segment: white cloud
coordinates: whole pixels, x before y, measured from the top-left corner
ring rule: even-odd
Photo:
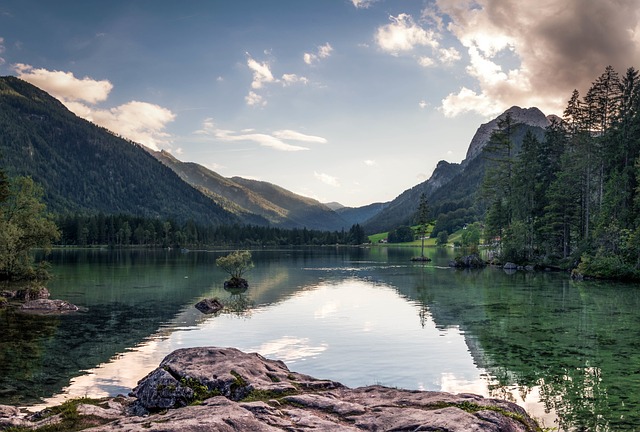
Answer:
[[[306,84],[308,83],[308,79],[306,77],[295,75],[297,74],[284,74],[282,77],[282,82],[285,87],[299,83],[307,85]]]
[[[275,78],[267,62],[260,63],[254,59],[247,53],[248,58],[247,65],[254,75],[251,84],[252,89],[245,97],[246,104],[250,106],[266,106],[267,102],[262,94],[257,93],[258,90],[262,90],[267,84],[280,84],[284,87],[288,87],[297,84],[301,84],[306,85],[309,81],[306,77],[288,73],[283,74],[281,79]],[[268,50],[264,52],[268,55]]]
[[[271,83],[276,81],[267,63],[260,63],[255,60],[249,56],[247,63],[248,67],[252,70],[253,74],[253,80],[250,86],[254,89],[258,89],[262,88],[265,83]]]
[[[418,64],[423,67],[430,67],[435,65],[435,61],[432,59],[426,56],[420,56],[418,59]]]
[[[0,54],[2,54],[5,50],[4,42],[4,38],[2,37],[0,37]],[[5,59],[2,57],[0,57],[0,65],[2,65],[5,63]]]
[[[195,131],[196,134],[210,136],[219,141],[228,142],[252,142],[264,147],[272,148],[279,151],[286,151],[288,152],[310,150],[306,147],[299,146],[286,143],[284,140],[291,139],[286,133],[280,135],[286,135],[283,137],[277,137],[276,134],[254,133],[252,129],[248,129],[238,132],[230,130],[221,129],[217,127],[212,119],[205,119],[203,123],[202,129]],[[296,135],[297,133],[293,131],[289,131]]]
[[[438,13],[449,18],[448,30],[459,40],[469,54],[468,75],[476,80],[477,88],[474,92],[464,87],[443,100],[442,111],[453,115],[470,110],[486,115],[502,111],[512,105],[537,106],[547,113],[557,113],[562,111],[574,87],[583,94],[608,64],[621,73],[640,59],[640,46],[637,42],[640,17],[636,0],[622,0],[615,2],[586,2],[579,0],[523,2],[516,0],[477,0],[462,2],[454,0],[437,0]]]
[[[77,115],[98,125],[106,128],[123,137],[156,150],[170,147],[170,136],[164,132],[166,125],[174,120],[176,116],[168,109],[151,103],[136,101],[132,101],[110,109],[96,108],[95,104],[106,101],[113,86],[108,80],[97,81],[88,77],[77,79],[71,72],[51,71],[44,69],[36,69],[29,65],[23,64],[15,64],[14,68],[20,78],[42,89],[58,99],[71,111]]]
[[[323,45],[318,47],[317,53],[304,53],[303,58],[304,62],[310,65],[314,63],[319,61],[321,59],[329,58],[333,50],[332,46],[328,42]]]
[[[446,65],[449,65],[461,60],[461,56],[457,49],[453,47],[448,48],[441,48],[439,51],[439,58],[440,62]]]
[[[422,109],[424,109],[429,106],[429,103],[424,100],[421,100],[419,103],[419,107]]]
[[[376,164],[378,163],[374,160],[373,160],[367,159],[369,160],[365,160],[364,163],[365,165],[370,167],[378,165]]]
[[[314,172],[314,177],[324,183],[330,186],[335,187],[340,187],[340,184],[337,178],[333,176],[323,173]]]
[[[247,105],[252,106],[264,106],[268,103],[263,99],[263,97],[252,91],[250,91],[245,98]]]
[[[154,104],[136,101],[132,101],[117,107],[106,110],[86,107],[85,118],[118,134],[135,142],[141,143],[155,151],[169,146],[169,135],[163,132],[166,125],[175,119],[175,115],[170,110]]]
[[[435,48],[439,46],[436,33],[431,30],[426,30],[416,24],[411,15],[402,13],[396,17],[392,16],[389,17],[391,23],[378,28],[375,38],[378,45],[383,51],[389,52],[394,54],[403,51],[411,51],[417,47],[424,46]]]
[[[273,135],[278,138],[288,140],[299,141],[304,142],[323,143],[327,143],[326,139],[322,137],[303,134],[292,130],[281,130],[273,132]]]
[[[372,5],[376,0],[351,0],[351,1],[354,6],[355,7],[359,9],[365,9]]]
[[[40,68],[36,69],[29,65],[19,63],[13,66],[19,78],[20,78],[46,91],[53,96],[59,99],[74,101],[83,101],[92,104],[98,103],[106,100],[113,86],[108,80],[103,80],[99,81],[86,77],[79,79],[75,77],[73,73],[60,71],[51,71]]]

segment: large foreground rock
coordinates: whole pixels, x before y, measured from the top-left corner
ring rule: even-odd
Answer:
[[[107,415],[105,409],[97,408],[93,411],[83,406],[81,417],[89,412],[94,423],[86,430],[95,431],[299,431],[496,431],[539,431],[540,429],[521,407],[507,401],[484,398],[479,395],[413,391],[377,386],[371,386],[352,389],[334,381],[322,380],[290,371],[284,363],[266,359],[258,354],[248,354],[232,348],[205,347],[176,350],[165,358],[158,368],[141,380],[133,391],[130,399],[120,399],[122,410],[112,402]],[[95,426],[96,419],[102,419],[99,426]]]

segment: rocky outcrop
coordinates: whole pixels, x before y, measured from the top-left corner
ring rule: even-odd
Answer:
[[[465,256],[458,256],[453,260],[449,262],[449,267],[462,268],[468,268],[473,269],[478,268],[482,268],[486,267],[485,261],[477,254],[472,254]]]
[[[481,125],[477,130],[473,137],[469,147],[463,164],[467,163],[472,159],[479,155],[485,145],[489,142],[492,132],[498,128],[498,123],[501,119],[505,118],[507,114],[510,114],[515,123],[520,123],[541,128],[545,128],[551,124],[550,119],[546,116],[537,107],[527,108],[521,108],[517,106],[513,106],[496,118],[487,123]]]
[[[20,310],[25,312],[46,314],[49,313],[60,313],[77,311],[78,307],[72,304],[62,300],[39,299],[28,301],[20,306]]]
[[[224,308],[223,304],[216,298],[211,299],[207,298],[202,300],[195,304],[195,308],[199,310],[199,311],[203,313],[208,314],[216,313],[220,311]]]
[[[92,423],[88,431],[254,431],[258,432],[293,431],[402,431],[424,430],[469,431],[539,431],[540,429],[521,407],[507,401],[486,398],[471,394],[454,394],[439,392],[412,391],[380,386],[370,386],[352,389],[333,381],[319,379],[290,371],[282,361],[269,360],[256,353],[245,353],[233,348],[204,347],[177,350],[165,358],[158,368],[141,380],[131,394],[132,398],[104,401],[95,408],[79,405],[77,411],[80,419],[89,415]]]

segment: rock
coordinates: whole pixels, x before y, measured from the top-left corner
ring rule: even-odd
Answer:
[[[503,269],[508,270],[517,270],[518,266],[516,264],[509,262],[508,262],[504,264]]]
[[[449,264],[450,267],[461,268],[483,268],[487,265],[481,258],[478,254],[470,254],[472,255],[456,257],[455,260],[451,261]]]
[[[102,403],[98,406],[80,405],[77,410],[79,415],[90,419],[97,425],[87,430],[95,432],[126,431],[239,431],[273,432],[282,431],[396,431],[423,430],[515,432],[540,431],[539,427],[522,408],[508,401],[486,398],[471,394],[454,394],[439,392],[412,391],[375,385],[352,389],[334,381],[322,380],[290,371],[282,361],[269,360],[256,353],[245,353],[233,348],[202,347],[177,350],[167,356],[157,368],[139,382],[131,395],[137,398],[132,406],[125,407],[132,399],[116,403]],[[144,415],[133,415],[136,411]]]
[[[78,307],[72,304],[62,300],[37,299],[29,301],[21,305],[20,310],[33,313],[41,313],[45,314],[50,313],[60,313],[77,311]]]
[[[0,405],[0,418],[5,418],[18,416],[20,413],[19,409],[15,407],[11,406],[4,405]]]
[[[224,282],[224,288],[227,289],[246,289],[250,286],[249,285],[247,280],[243,278],[237,278],[233,277],[233,278]]]
[[[3,298],[9,299],[13,298],[16,296],[17,292],[16,290],[2,290],[4,291],[0,291],[0,297],[5,297]]]
[[[524,267],[525,271],[531,272],[535,271],[535,267],[531,265],[527,265]]]
[[[29,301],[41,299],[49,299],[50,294],[47,288],[42,286],[31,286],[17,291],[15,297],[16,299],[28,302]]]
[[[431,260],[430,258],[423,256],[419,256],[421,257],[413,257],[412,256],[411,261],[418,262],[430,262]]]
[[[195,304],[195,308],[202,312],[202,313],[209,314],[218,312],[224,308],[223,304],[216,298],[211,299],[204,299]]]

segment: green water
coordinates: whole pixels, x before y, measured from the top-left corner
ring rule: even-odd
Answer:
[[[20,314],[13,310],[0,312],[0,403],[22,405],[58,403],[68,397],[113,395],[130,391],[137,381],[156,366],[165,355],[177,348],[202,345],[231,346],[284,360],[292,370],[339,381],[350,386],[378,384],[414,389],[470,392],[514,400],[549,427],[565,430],[615,431],[640,429],[640,291],[636,285],[595,282],[573,282],[564,274],[518,272],[512,275],[497,269],[458,271],[445,266],[453,251],[440,249],[427,250],[433,261],[425,265],[410,262],[416,250],[385,248],[321,248],[300,250],[253,251],[255,267],[248,275],[250,288],[242,294],[223,290],[224,274],[214,267],[215,258],[226,252],[134,251],[57,251],[50,257],[56,277],[48,285],[53,297],[67,300],[83,308],[76,314],[42,317]],[[229,306],[222,315],[203,315],[192,306],[200,299],[216,296]]]

